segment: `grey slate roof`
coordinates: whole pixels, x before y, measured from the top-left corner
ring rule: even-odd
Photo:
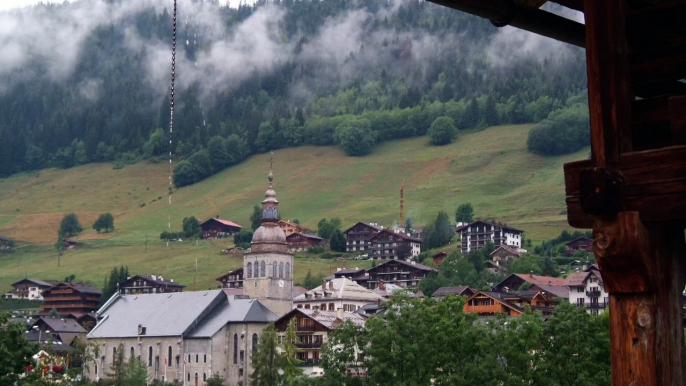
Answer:
[[[276,320],[277,316],[256,300],[241,296],[229,296],[222,290],[133,295],[119,295],[99,311],[99,315],[102,319],[94,329],[88,334],[88,338],[125,337],[138,337],[138,324],[146,328],[146,336],[184,336],[194,338],[211,337],[227,323],[268,323]]]
[[[41,287],[51,287],[54,285],[41,280],[36,279],[26,278],[12,284],[13,287],[20,284],[24,282],[29,282]]]

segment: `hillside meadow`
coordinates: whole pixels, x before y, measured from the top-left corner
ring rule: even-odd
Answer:
[[[198,289],[217,287],[214,278],[240,265],[240,256],[219,254],[231,242],[225,241],[176,242],[168,246],[158,238],[170,223],[173,230],[180,230],[183,217],[194,216],[203,219],[216,215],[248,227],[252,207],[259,204],[268,185],[269,154],[258,155],[191,186],[174,189],[171,204],[168,199],[169,163],[146,161],[116,169],[112,164],[91,164],[64,170],[50,169],[16,175],[0,180],[0,235],[17,239],[18,251],[0,255],[0,289],[27,275],[47,280],[63,278],[71,274],[99,286],[113,265],[128,265],[132,273],[148,273],[173,278],[191,287],[194,279]],[[526,238],[541,240],[554,237],[563,229],[569,229],[565,217],[563,163],[588,157],[588,148],[573,154],[556,157],[543,157],[526,152],[526,137],[532,125],[494,126],[477,132],[461,132],[457,141],[444,147],[429,146],[427,137],[391,141],[377,146],[371,155],[357,158],[345,156],[337,147],[302,147],[278,150],[274,155],[275,186],[283,219],[299,219],[306,227],[315,228],[320,218],[340,217],[345,228],[357,221],[375,222],[389,227],[398,220],[400,183],[405,179],[405,215],[411,217],[414,225],[420,227],[433,220],[440,209],[452,215],[459,204],[470,202],[474,206],[476,217],[494,219],[526,231]],[[59,222],[64,213],[75,212],[86,230],[75,239],[87,244],[63,254],[58,268],[54,246]],[[339,266],[354,266],[360,263],[313,259],[297,259],[295,277],[299,281],[311,267],[313,273],[327,273]],[[100,212],[111,212],[115,218],[115,232],[98,234],[90,227]]]

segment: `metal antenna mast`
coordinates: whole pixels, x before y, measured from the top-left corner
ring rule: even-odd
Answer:
[[[169,138],[169,200],[170,210],[168,216],[168,228],[171,232],[171,210],[173,186],[172,175],[173,177],[172,158],[173,145],[172,141],[173,129],[174,101],[175,81],[175,57],[176,51],[177,29],[177,0],[174,0],[173,13],[173,27],[172,50],[171,75],[170,100],[170,115]],[[167,246],[169,246],[169,240],[167,240]]]

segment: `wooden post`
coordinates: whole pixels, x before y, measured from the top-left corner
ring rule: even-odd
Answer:
[[[686,250],[683,227],[678,224],[664,223],[646,226],[640,221],[638,212],[623,212],[608,220],[597,220],[594,229],[594,248],[604,281],[606,291],[610,294],[610,319],[612,378],[614,386],[675,386],[684,385],[685,369],[683,321],[682,316],[682,293],[685,284],[684,277]]]

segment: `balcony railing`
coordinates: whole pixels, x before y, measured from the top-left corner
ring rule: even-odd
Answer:
[[[604,302],[590,302],[592,303],[587,303],[585,304],[586,308],[595,309],[603,309],[607,307],[608,305],[608,303]]]
[[[321,364],[321,359],[313,359],[309,358],[304,360],[301,359],[301,363],[297,366],[312,366]]]
[[[599,290],[589,290],[591,291],[586,291],[586,295],[590,297],[599,297],[601,293],[601,291]]]
[[[296,345],[295,343],[296,347],[305,349],[308,348],[321,348],[323,343],[322,341],[316,341],[311,343],[307,343],[297,342]]]
[[[296,326],[296,332],[313,332],[314,330],[314,325],[300,325]]]

